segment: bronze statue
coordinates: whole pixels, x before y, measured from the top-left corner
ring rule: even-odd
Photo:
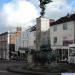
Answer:
[[[39,0],[40,2],[40,8],[42,9],[41,11],[41,15],[42,17],[45,13],[45,4],[49,4],[48,3],[53,1],[50,0]]]

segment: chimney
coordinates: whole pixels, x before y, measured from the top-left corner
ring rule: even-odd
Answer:
[[[16,27],[16,31],[19,32],[23,31],[22,30],[22,28],[20,27]]]

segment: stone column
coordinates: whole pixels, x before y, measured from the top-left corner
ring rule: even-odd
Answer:
[[[36,31],[36,50],[39,50],[40,48],[40,43],[41,39],[40,41],[41,33],[41,22],[40,18],[37,18]]]
[[[43,41],[48,40],[49,40],[50,43],[50,29],[49,31],[50,28],[49,19],[48,19],[41,17],[39,18],[37,18],[36,31],[36,50],[40,50],[40,47],[43,43]],[[48,44],[48,41],[44,42]],[[44,34],[45,32],[46,34],[47,35]],[[47,37],[46,38],[46,36],[47,36]]]

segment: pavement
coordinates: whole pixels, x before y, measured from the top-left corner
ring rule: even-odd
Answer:
[[[50,73],[42,72],[38,72],[34,71],[26,70],[20,68],[16,69],[18,68],[15,69],[15,67],[13,67],[7,70],[10,72],[22,74],[33,75],[60,75],[60,73]]]
[[[0,61],[0,75],[61,75],[61,73],[54,73],[44,72],[44,71],[42,72],[40,71],[41,72],[37,71],[39,72],[32,70],[25,69],[22,67],[28,66],[27,63],[28,62],[22,61],[9,61],[5,60],[7,61]],[[54,64],[51,65],[53,66]],[[57,65],[56,63],[55,65]],[[50,65],[50,67],[51,67],[51,66]],[[54,67],[55,67],[56,66],[54,66]]]
[[[21,74],[12,72],[4,71],[0,71],[0,75],[25,75],[27,74],[23,74],[19,73]]]
[[[10,66],[19,66],[25,64],[25,61],[19,61],[21,62],[17,61],[5,60],[0,60],[0,75],[27,75],[25,74],[24,74],[13,72],[8,71],[7,68]]]
[[[18,67],[16,64],[15,66],[10,66],[10,67],[8,67],[8,71],[13,73],[18,73],[18,74],[27,74],[27,75],[61,75],[61,73],[58,72],[58,73],[55,73],[54,71],[53,72],[45,72],[45,71],[35,71],[35,70],[25,69],[23,67],[25,67],[25,65],[19,65]],[[73,68],[74,67],[75,70],[75,64],[70,64],[69,66],[67,66],[67,63],[65,63],[64,66],[63,63],[61,63],[61,67],[60,68],[62,68],[62,70],[64,70],[63,68],[69,68],[69,66],[72,66],[70,68],[72,67]],[[54,66],[54,68],[57,68],[58,67],[58,64],[57,63],[56,64],[55,63],[53,63],[50,65],[51,68],[51,65],[52,65],[52,68]],[[69,70],[69,71],[65,71],[68,72],[68,73],[73,72]],[[64,71],[63,72],[65,73]],[[26,66],[27,66],[27,65]],[[52,70],[52,69],[51,69]],[[74,72],[75,72],[75,71]]]
[[[17,66],[12,66],[8,67],[7,71],[8,70],[10,72],[22,74],[33,75],[62,75],[59,73],[55,73],[43,72],[39,71],[41,72],[39,72],[32,70],[23,69],[24,65],[21,65]]]

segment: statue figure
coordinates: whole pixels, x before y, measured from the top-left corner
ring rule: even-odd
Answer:
[[[45,4],[49,4],[48,3],[53,1],[50,0],[39,0],[40,2],[40,8],[42,9],[41,12],[41,16],[42,16],[46,13],[44,12],[45,10]]]

